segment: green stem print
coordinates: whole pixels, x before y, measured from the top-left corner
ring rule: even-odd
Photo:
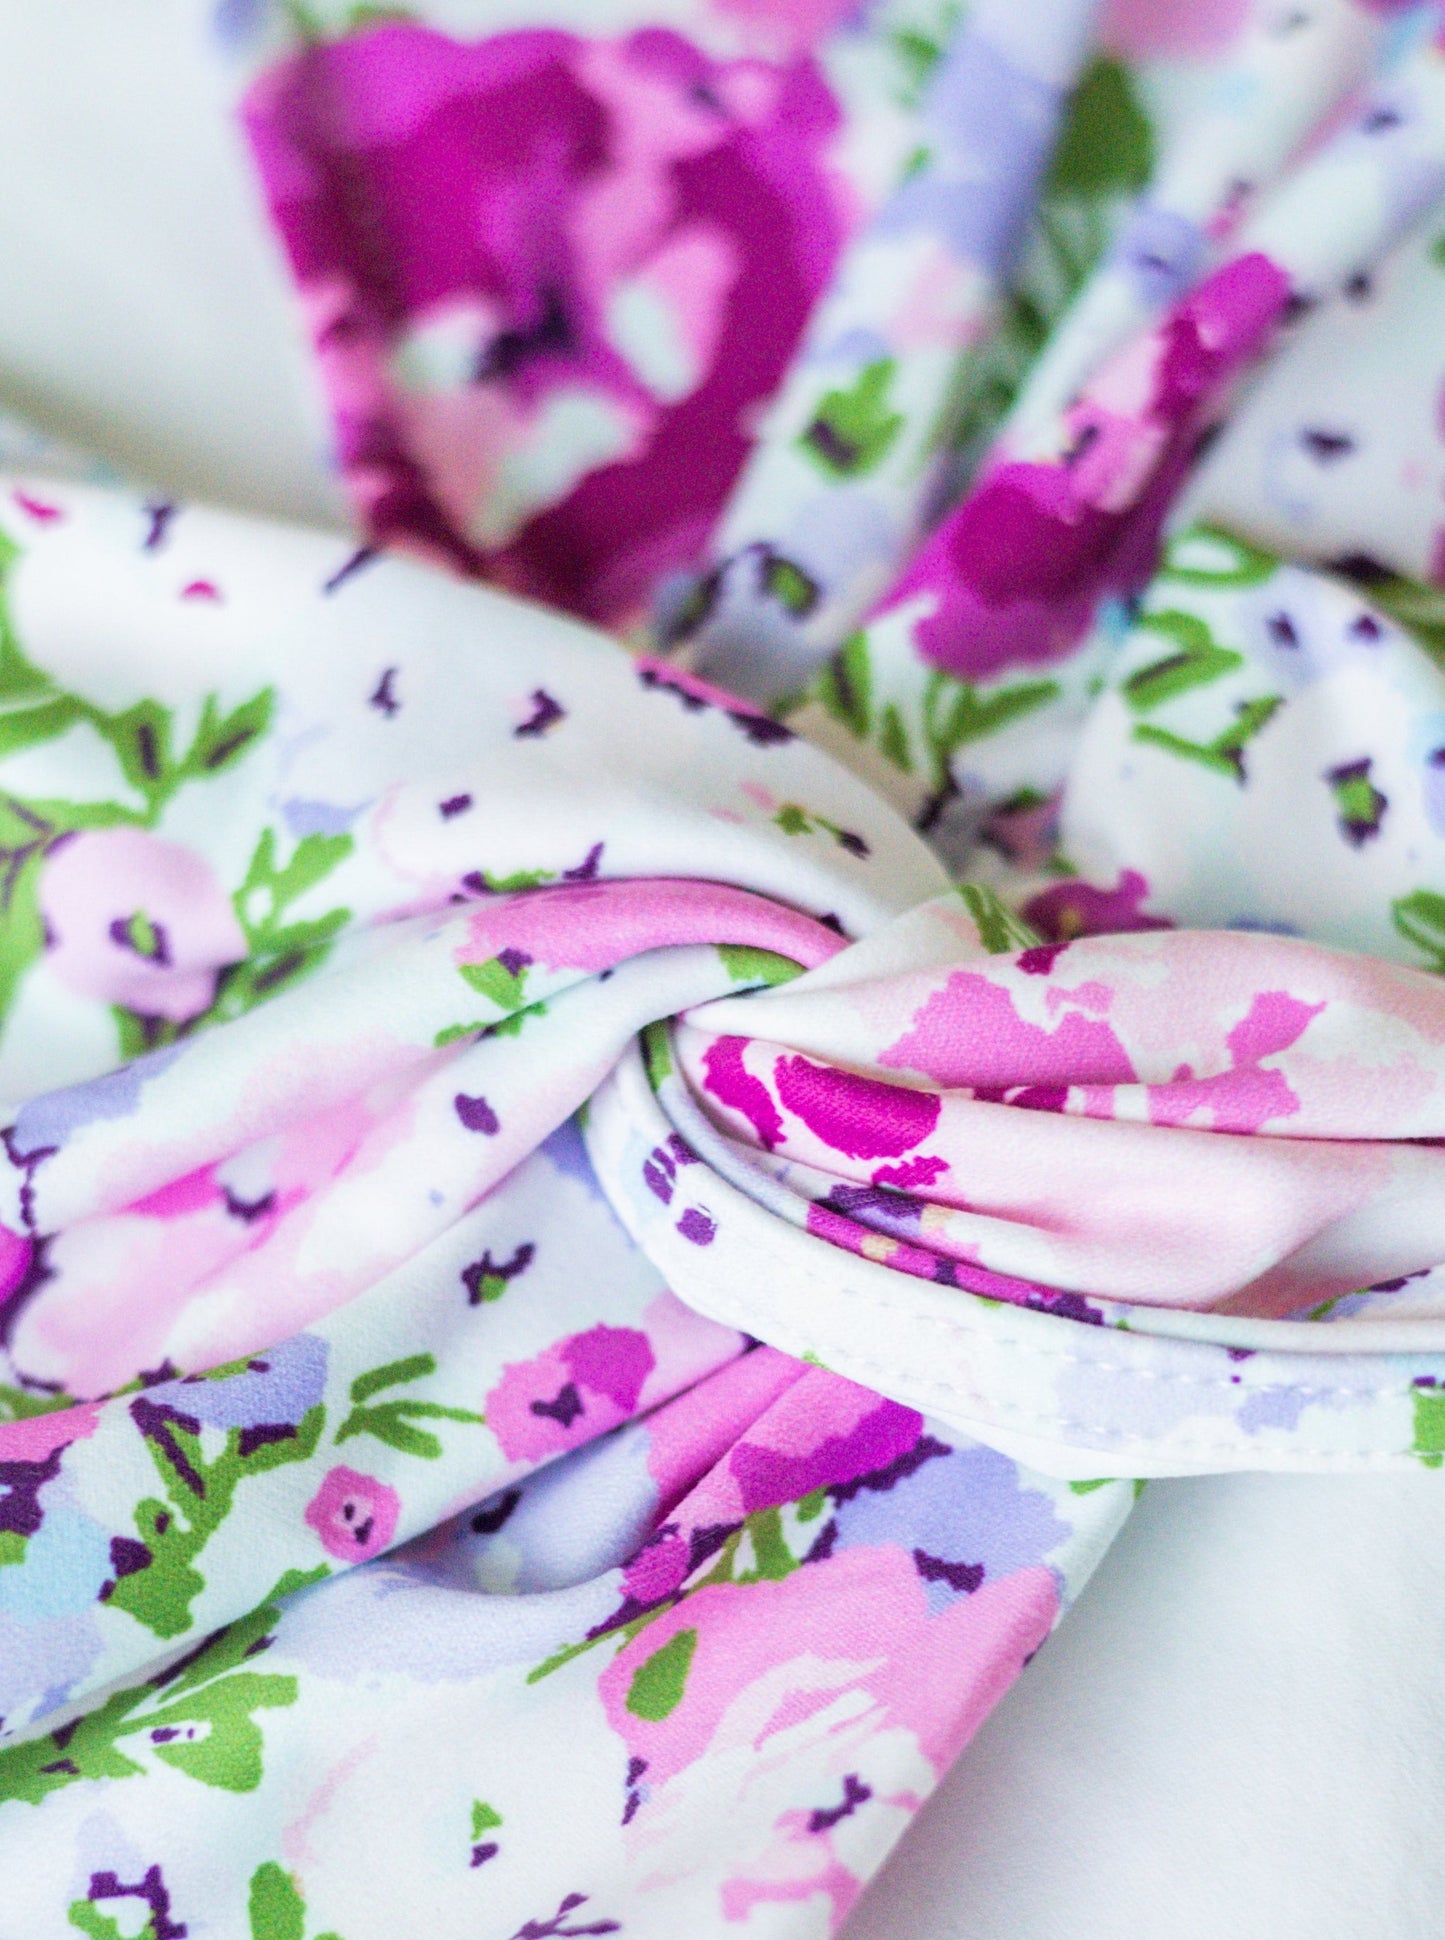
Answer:
[[[1170,609],[1142,614],[1137,623],[1138,628],[1162,634],[1174,644],[1175,651],[1129,674],[1123,681],[1121,690],[1132,711],[1142,714],[1244,666],[1243,655],[1219,645],[1206,623],[1193,613]]]
[[[147,1775],[154,1759],[205,1785],[237,1793],[255,1792],[263,1776],[264,1739],[256,1713],[294,1705],[299,1691],[295,1677],[263,1673],[248,1667],[268,1646],[282,1598],[326,1576],[324,1565],[310,1572],[287,1571],[257,1611],[206,1638],[198,1647],[138,1686],[114,1693],[96,1709],[54,1731],[0,1751],[0,1802],[38,1803],[51,1794],[85,1779],[120,1779]]]
[[[547,1005],[544,1000],[525,1001],[530,960],[512,951],[503,956],[457,966],[459,975],[466,984],[494,1007],[495,1015],[491,1018],[454,1023],[437,1032],[433,1042],[436,1048],[484,1033],[497,1036],[519,1033],[528,1018],[546,1015]],[[510,886],[517,887],[517,879],[507,879]]]
[[[1133,729],[1133,738],[1204,766],[1243,785],[1247,780],[1245,750],[1283,704],[1283,696],[1274,695],[1235,704],[1236,719],[1208,743],[1192,741],[1153,724],[1140,724]]]
[[[528,1673],[527,1683],[536,1683],[604,1642],[615,1641],[619,1648],[633,1640],[661,1616],[704,1589],[724,1584],[746,1586],[766,1580],[779,1581],[803,1566],[803,1559],[788,1540],[789,1529],[798,1529],[804,1553],[813,1544],[812,1532],[803,1537],[801,1527],[819,1514],[816,1492],[794,1504],[755,1511],[726,1537],[711,1568],[676,1594],[615,1628],[601,1630],[575,1644],[566,1645]],[[675,1659],[682,1649],[679,1639],[696,1634],[684,1630],[639,1670],[638,1677],[657,1665],[646,1702],[663,1703],[665,1692],[677,1688],[669,1710],[680,1698],[687,1665],[679,1666],[671,1660],[658,1664],[670,1651]],[[751,1562],[751,1567],[738,1569],[739,1559]],[[685,1652],[690,1663],[691,1648]]]
[[[228,1429],[220,1452],[208,1460],[203,1447],[201,1422],[176,1408],[140,1395],[131,1403],[131,1413],[147,1445],[165,1491],[165,1500],[148,1496],[135,1507],[137,1539],[117,1539],[117,1573],[106,1600],[129,1613],[161,1639],[180,1636],[192,1626],[191,1603],[206,1587],[195,1561],[232,1509],[236,1489],[242,1482],[286,1465],[309,1460],[319,1444],[326,1416],[323,1406],[312,1407],[297,1425]]]
[[[869,852],[865,840],[854,832],[844,829],[826,817],[806,810],[796,803],[784,802],[773,816],[773,822],[788,835],[800,835],[821,832],[828,834],[843,850],[860,857],[865,857]]]
[[[1220,528],[1203,524],[1186,529],[1168,544],[1156,573],[1156,579],[1199,589],[1242,589],[1266,583],[1280,566],[1277,557]]]
[[[482,1425],[486,1415],[415,1398],[394,1399],[374,1403],[371,1398],[390,1387],[406,1384],[434,1374],[437,1365],[433,1354],[425,1352],[378,1367],[358,1377],[351,1384],[350,1397],[354,1405],[334,1436],[337,1445],[358,1435],[370,1435],[399,1452],[431,1460],[439,1459],[444,1448],[436,1433],[414,1426],[419,1419],[445,1420]]]
[[[913,773],[920,762],[931,778],[931,794],[916,820],[921,829],[931,828],[957,789],[952,777],[951,761],[961,748],[999,732],[1057,698],[1061,688],[1051,679],[1029,681],[983,690],[934,669],[924,683],[912,727],[920,746],[918,763],[910,746],[910,726],[898,704],[890,699],[875,707],[876,685],[866,631],[851,635],[819,676],[812,693],[824,710],[860,742],[872,738],[886,760],[903,773]]]
[[[353,852],[351,836],[311,834],[301,839],[285,864],[278,866],[276,833],[267,826],[259,836],[245,877],[231,900],[248,949],[244,959],[221,970],[210,1007],[179,1024],[117,1008],[115,1014],[123,1056],[130,1057],[187,1036],[208,1024],[233,1020],[318,967],[352,914],[348,908],[336,907],[317,919],[288,919],[288,907],[324,879]]]
[[[1028,681],[983,692],[936,670],[927,678],[918,722],[933,783],[931,794],[915,818],[916,825],[925,832],[936,824],[950,800],[959,793],[952,769],[953,759],[961,748],[999,732],[1058,697],[1060,689],[1054,680]]]
[[[1204,618],[1184,608],[1169,607],[1141,612],[1135,630],[1164,636],[1172,650],[1125,675],[1119,689],[1132,713],[1143,716],[1243,669],[1244,655],[1220,643]],[[1171,545],[1157,577],[1193,588],[1239,588],[1261,583],[1277,569],[1274,559],[1230,535],[1202,526],[1185,533]],[[1234,718],[1210,740],[1194,739],[1151,721],[1141,722],[1133,728],[1133,739],[1203,766],[1242,785],[1247,781],[1246,749],[1284,704],[1283,695],[1267,695],[1234,702]]]
[[[316,966],[351,915],[347,908],[334,908],[318,919],[298,920],[288,914],[290,906],[335,870],[353,851],[351,836],[313,833],[302,838],[284,865],[277,865],[275,833],[268,827],[259,836],[246,876],[232,900],[250,950],[246,962],[225,978],[214,1009],[217,1018],[236,1015]]]
[[[1145,188],[1153,169],[1154,133],[1125,66],[1102,56],[1087,67],[1072,95],[1046,182],[993,329],[962,357],[944,417],[943,436],[960,453],[959,481],[975,468],[1011,408],[1040,350],[1108,246],[1125,201]]]
[[[927,750],[933,765],[935,785],[942,787],[948,775],[951,759],[962,747],[992,735],[1056,698],[1060,690],[1053,680],[1030,681],[983,691],[940,672],[932,673],[925,688],[921,718]]]
[[[276,696],[269,685],[232,708],[208,694],[188,740],[181,742],[174,711],[149,698],[114,713],[62,687],[26,656],[10,617],[7,591],[19,548],[0,531],[0,760],[77,731],[88,731],[106,746],[114,765],[111,797],[81,801],[0,793],[0,1022],[12,1006],[21,978],[46,946],[46,929],[39,900],[45,866],[61,845],[86,831],[124,829],[156,831],[167,808],[184,787],[213,780],[243,761],[272,728]],[[241,962],[220,968],[213,1004],[182,1022],[114,1007],[121,1055],[128,1058],[241,1012],[318,965],[350,912],[337,907],[318,918],[297,921],[287,908],[323,879],[352,851],[349,835],[303,837],[285,864],[278,863],[276,835],[264,829],[233,903],[248,953]],[[165,936],[153,913],[138,907],[119,916],[119,941],[139,959],[165,962]]]

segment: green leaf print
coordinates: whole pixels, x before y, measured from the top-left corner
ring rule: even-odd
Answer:
[[[888,701],[881,710],[879,722],[878,746],[885,759],[906,774],[913,772],[913,763],[909,748],[907,733],[900,710],[894,702]]]
[[[72,1902],[68,1910],[68,1924],[95,1940],[125,1940],[118,1919],[101,1911],[94,1902],[87,1898]],[[149,1917],[136,1940],[154,1940],[155,1930],[154,1917]]]
[[[726,972],[734,983],[749,987],[775,987],[791,981],[802,973],[801,966],[792,959],[770,951],[750,946],[721,944],[716,946]]]
[[[13,797],[0,795],[0,1020],[8,1013],[23,975],[45,946],[45,928],[39,904],[40,877],[45,857],[56,839],[66,832]]]
[[[326,1576],[325,1565],[311,1572],[287,1571],[257,1611],[209,1637],[191,1653],[136,1687],[116,1692],[97,1708],[59,1729],[0,1751],[0,1803],[35,1803],[81,1780],[144,1777],[156,1759],[206,1786],[239,1793],[255,1791],[263,1775],[264,1739],[256,1714],[293,1705],[299,1693],[295,1677],[266,1674],[245,1667],[264,1651],[279,1613],[277,1600]]]
[[[474,1799],[471,1810],[471,1835],[474,1841],[487,1832],[502,1827],[504,1817],[484,1801]]]
[[[358,0],[346,12],[344,20],[345,32],[359,32],[376,25],[400,22],[417,23],[421,17],[415,8],[382,0]]]
[[[740,1576],[739,1581],[762,1580],[779,1580],[793,1573],[799,1566],[785,1540],[780,1512],[776,1509],[757,1511],[748,1518],[747,1527],[751,1539],[755,1569]]]
[[[351,1384],[350,1395],[354,1403],[363,1403],[389,1386],[407,1383],[435,1372],[437,1363],[431,1352],[423,1352],[381,1365],[357,1377]]]
[[[866,738],[872,723],[871,704],[872,674],[867,633],[861,630],[850,635],[819,676],[816,687],[818,701],[830,715],[859,739]]]
[[[1065,118],[1048,174],[1047,191],[1057,195],[1073,195],[1087,200],[1136,194],[1146,188],[1154,167],[1154,140],[1152,127],[1136,93],[1130,71],[1115,59],[1104,56],[1095,58],[1080,77]]]
[[[944,49],[960,15],[960,0],[944,0],[934,20],[926,24],[913,23],[896,28],[889,37],[889,44],[902,70],[898,91],[899,100],[905,107],[916,107],[943,54]]]
[[[645,1027],[641,1035],[642,1052],[650,1087],[655,1093],[674,1070],[668,1025],[663,1019]]]
[[[1136,1501],[1142,1494],[1146,1486],[1146,1478],[1131,1478],[1126,1481],[1116,1478],[1093,1478],[1095,1479],[1070,1481],[1068,1485],[1071,1493],[1082,1496],[1107,1488],[1117,1489],[1126,1486],[1131,1489],[1133,1497]]]
[[[1445,974],[1445,895],[1422,889],[1392,902],[1392,915],[1395,929],[1404,938],[1423,953],[1431,969]]]
[[[493,957],[481,963],[469,963],[458,966],[462,979],[472,988],[492,1002],[503,1015],[514,1013],[525,1001],[526,965],[515,971],[509,970],[499,957]]]
[[[178,1409],[153,1403],[141,1395],[130,1407],[165,1489],[166,1499],[144,1498],[135,1508],[139,1565],[114,1579],[107,1601],[125,1610],[161,1638],[178,1637],[192,1626],[191,1603],[205,1588],[205,1578],[194,1564],[208,1541],[230,1513],[239,1483],[280,1467],[309,1460],[320,1442],[326,1412],[321,1405],[311,1408],[295,1427],[287,1426],[260,1440],[256,1430],[230,1428],[219,1455],[207,1460],[198,1421]]]
[[[250,1881],[248,1906],[251,1940],[304,1940],[305,1903],[290,1874],[274,1861],[267,1861],[257,1868]]]
[[[942,417],[941,438],[959,454],[959,483],[976,467],[1017,398],[1030,369],[1052,331],[1104,253],[1112,228],[1110,203],[1067,196],[1045,197],[1037,210],[1020,255],[1019,266],[1001,302],[995,327],[961,358]]]
[[[1378,835],[1389,805],[1388,797],[1376,787],[1371,779],[1373,759],[1366,757],[1359,760],[1342,764],[1326,773],[1323,779],[1333,798],[1341,834],[1355,847]]]
[[[287,863],[277,866],[275,832],[268,827],[261,833],[244,879],[233,899],[238,919],[253,950],[276,949],[290,928],[282,920],[287,907],[318,884],[352,853],[353,841],[349,834],[324,835],[316,832],[301,838]]]
[[[649,1722],[658,1722],[670,1715],[682,1701],[699,1634],[695,1628],[678,1630],[663,1646],[644,1661],[633,1674],[625,1704],[630,1713]]]
[[[306,1905],[294,1876],[275,1861],[268,1861],[257,1867],[250,1880],[248,1897],[249,1940],[306,1940]],[[313,1940],[339,1940],[339,1936],[333,1932],[315,1935]]]
[[[761,561],[761,582],[764,593],[777,600],[784,610],[796,618],[806,617],[818,603],[819,588],[816,582],[794,562],[768,548],[764,548]]]
[[[1372,572],[1355,578],[1362,596],[1413,637],[1445,672],[1445,588],[1394,575]]]
[[[356,1378],[349,1389],[354,1407],[338,1429],[335,1438],[337,1445],[357,1435],[368,1434],[400,1452],[435,1461],[443,1452],[443,1444],[434,1433],[414,1426],[418,1419],[443,1419],[481,1425],[485,1415],[414,1398],[372,1403],[372,1397],[389,1387],[406,1384],[437,1372],[434,1355],[425,1352],[378,1367]]]
[[[1244,666],[1243,655],[1219,645],[1205,622],[1196,615],[1176,608],[1142,614],[1136,624],[1138,628],[1162,634],[1176,644],[1176,651],[1127,675],[1120,688],[1130,708],[1137,713],[1147,712],[1194,689],[1210,683]]]
[[[985,949],[992,954],[1010,954],[1039,945],[1041,939],[1033,929],[1012,914],[993,891],[985,885],[966,883],[959,886],[959,893],[972,916]]]
[[[1439,1468],[1445,1460],[1445,1390],[1432,1387],[1416,1387],[1413,1391],[1414,1415],[1413,1447],[1425,1466]]]
[[[64,1393],[39,1393],[0,1382],[0,1422],[24,1420],[50,1413],[62,1411],[77,1404],[74,1398]]]
[[[556,872],[547,870],[519,870],[503,876],[494,875],[483,868],[477,872],[488,891],[498,894],[505,894],[545,885],[556,881]]]
[[[835,389],[825,393],[818,406],[815,418],[798,439],[799,448],[832,477],[855,477],[868,473],[886,456],[904,425],[904,416],[890,408],[889,390],[897,370],[894,358],[882,358],[867,364],[848,390]]]
[[[9,613],[9,577],[21,548],[0,529],[0,758],[63,732],[81,716],[79,702],[64,693],[25,656]]]
[[[174,716],[158,702],[146,698],[115,714],[59,687],[26,657],[8,614],[8,577],[20,549],[0,532],[0,757],[60,734],[78,723],[87,723],[111,746],[124,781],[146,804],[141,814],[116,804],[119,816],[147,827],[154,826],[167,802],[186,781],[205,778],[231,765],[270,728],[275,706],[275,690],[268,687],[226,714],[214,695],[207,696],[190,746],[182,755],[173,752]]]
[[[1008,727],[1059,695],[1058,681],[1019,681],[1014,686],[980,690],[935,669],[925,681],[915,724],[937,790],[950,790],[950,759],[963,747]],[[831,717],[861,742],[877,729],[877,746],[883,758],[906,774],[915,772],[907,725],[897,703],[887,699],[876,713],[873,704],[873,667],[867,632],[854,632],[817,677],[811,694]]]
[[[518,1034],[528,1018],[547,1014],[546,1002],[525,1003],[525,990],[529,965],[523,964],[513,972],[499,956],[480,963],[458,965],[458,971],[463,981],[494,1005],[498,1017],[454,1023],[440,1030],[433,1039],[436,1048],[482,1033],[499,1036]]]

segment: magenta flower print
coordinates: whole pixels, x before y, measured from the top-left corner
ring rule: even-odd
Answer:
[[[639,607],[660,575],[688,562],[709,532],[748,450],[750,416],[778,385],[843,242],[844,216],[826,155],[841,118],[816,62],[801,50],[781,61],[711,59],[674,31],[648,28],[613,41],[528,29],[469,44],[399,21],[312,48],[264,76],[249,95],[245,115],[268,194],[304,298],[332,401],[341,463],[377,538],[410,541],[461,567],[605,620]]]
[[[395,1490],[388,1485],[343,1465],[331,1469],[305,1511],[304,1521],[315,1530],[328,1554],[348,1562],[364,1562],[387,1548],[395,1535],[400,1509],[400,1499]]]
[[[0,1308],[23,1287],[29,1274],[35,1254],[34,1243],[0,1223]]]
[[[1289,302],[1290,280],[1272,261],[1256,251],[1227,262],[1172,308],[1155,328],[1109,357],[1058,420],[1059,450],[1041,457],[997,456],[900,577],[879,611],[923,601],[913,636],[921,656],[963,680],[993,679],[1011,668],[1055,663],[1076,648],[1105,592],[1138,590],[1153,568],[1160,526],[1188,469],[1199,438],[1230,385],[1267,344]]]

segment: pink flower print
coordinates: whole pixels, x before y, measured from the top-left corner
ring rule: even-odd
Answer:
[[[596,1437],[634,1415],[643,1386],[656,1361],[647,1336],[639,1330],[601,1325],[567,1338],[529,1361],[508,1365],[486,1401],[486,1418],[509,1461],[541,1462]]]
[[[47,933],[49,963],[60,981],[79,995],[179,1024],[203,1012],[213,1000],[218,971],[245,958],[247,943],[229,900],[205,860],[193,850],[135,828],[84,831],[57,845],[46,864],[40,887],[40,903]]]
[[[401,1502],[394,1488],[344,1465],[331,1469],[305,1511],[304,1520],[316,1531],[326,1552],[347,1562],[364,1562],[386,1549],[395,1535]]]
[[[726,1840],[731,1867],[718,1895],[724,1920],[744,1922],[756,1906],[829,1899],[832,1930],[848,1911],[879,1850],[892,1843],[933,1784],[1048,1633],[1059,1604],[1053,1573],[1043,1565],[1018,1569],[935,1611],[911,1554],[897,1544],[846,1551],[774,1581],[717,1584],[697,1591],[638,1632],[603,1671],[597,1687],[609,1722],[631,1757],[645,1762],[647,1789],[628,1823],[629,1862],[656,1877],[679,1880],[718,1836],[718,1800],[728,1800]]]
[[[815,48],[840,29],[861,20],[866,10],[866,0],[712,0],[716,11],[736,20],[765,41],[770,39],[799,51]]]
[[[1207,58],[1221,54],[1238,37],[1250,13],[1248,0],[1192,0],[1186,5],[1177,0],[1108,0],[1100,27],[1100,40],[1115,54],[1131,60]]]

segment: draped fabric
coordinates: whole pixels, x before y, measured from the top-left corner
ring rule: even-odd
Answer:
[[[422,9],[222,5],[212,23],[316,353],[359,530],[345,540],[161,499],[15,429],[0,517],[0,1935],[276,1940],[831,1933],[969,1735],[1063,1616],[1149,1476],[1246,1468],[1405,1469],[1445,1460],[1445,44],[1434,7],[1034,4],[438,0]]]

